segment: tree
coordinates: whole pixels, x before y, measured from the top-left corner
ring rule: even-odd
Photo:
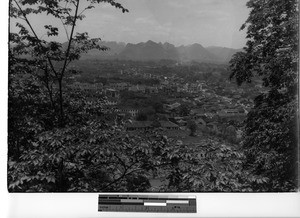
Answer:
[[[183,106],[182,104],[179,108],[179,114],[182,116],[188,116],[190,114],[190,110],[188,106],[185,104]]]
[[[71,62],[80,58],[80,54],[94,48],[101,50],[108,49],[97,44],[100,39],[90,39],[87,33],[75,33],[76,23],[84,18],[84,11],[92,9],[97,3],[107,3],[125,12],[129,11],[121,5],[112,0],[89,0],[85,1],[73,0],[10,0],[10,13],[11,21],[16,19],[16,25],[19,29],[18,33],[11,32],[9,36],[9,70],[8,123],[8,187],[10,191],[74,191],[95,190],[94,183],[101,182],[101,188],[109,187],[133,172],[129,166],[120,177],[115,178],[107,170],[103,173],[105,166],[99,167],[99,162],[90,164],[92,157],[97,153],[91,148],[95,147],[87,137],[94,132],[88,127],[102,109],[103,101],[101,100],[91,103],[82,98],[83,93],[67,92],[63,88],[65,76],[69,73],[73,73],[73,69],[68,68]],[[37,35],[34,27],[30,21],[31,17],[43,13],[61,21],[67,37],[67,43],[63,44],[52,40],[59,35],[58,28],[45,23],[46,34],[49,38],[45,40]],[[103,137],[108,126],[104,121],[100,121],[90,127],[99,128],[100,132],[96,137]],[[97,177],[89,183],[86,182],[92,174],[97,172],[101,178]],[[105,152],[105,151],[97,147],[98,151]],[[81,134],[83,141],[78,139]]]
[[[146,133],[136,134],[132,136],[127,135],[124,125],[109,125],[94,113],[94,111],[103,111],[101,102],[94,102],[92,105],[84,99],[79,100],[83,93],[77,93],[78,97],[72,93],[73,97],[68,96],[72,105],[66,108],[67,113],[73,118],[74,122],[65,127],[55,128],[48,130],[37,130],[30,139],[28,146],[22,153],[18,159],[10,158],[8,162],[8,187],[9,191],[18,192],[42,192],[111,191],[137,191],[149,189],[149,170],[155,170],[156,166],[157,152],[154,156],[154,150],[160,149],[166,145],[158,134],[152,133]]]
[[[19,29],[19,33],[10,33],[9,41],[11,46],[9,54],[18,60],[16,64],[25,66],[31,68],[32,72],[39,78],[46,88],[53,110],[58,110],[60,118],[60,125],[63,126],[65,122],[64,117],[64,108],[63,85],[64,77],[69,71],[68,67],[71,62],[80,58],[80,54],[88,51],[94,48],[101,50],[107,50],[108,48],[99,45],[100,38],[89,38],[88,33],[75,33],[75,28],[78,21],[84,19],[84,12],[93,8],[99,3],[107,3],[117,8],[121,9],[123,13],[129,11],[120,4],[112,0],[86,0],[81,8],[79,0],[54,0],[50,1],[38,0],[10,0],[10,15],[11,19],[17,19],[16,25]],[[60,34],[58,27],[45,23],[44,27],[49,40],[47,41],[38,36],[35,29],[30,20],[30,15],[34,15],[45,13],[61,22],[66,34],[67,40],[66,47],[65,44],[50,40]],[[54,98],[55,87],[57,90],[57,103]],[[22,57],[25,55],[30,56],[30,59]]]
[[[155,114],[155,113],[154,109],[150,106],[146,108],[145,108],[137,115],[136,120],[141,121],[151,120],[151,118],[153,118]]]
[[[146,121],[148,117],[146,113],[142,112],[138,114],[136,118],[137,121]]]
[[[230,62],[231,78],[235,78],[239,85],[245,82],[249,83],[254,79],[262,79],[263,85],[268,91],[267,93],[258,95],[255,99],[255,105],[248,115],[246,121],[245,136],[243,140],[243,146],[247,158],[243,168],[250,171],[258,176],[263,176],[268,178],[268,184],[253,184],[254,190],[261,191],[288,191],[295,190],[297,186],[297,142],[298,138],[297,121],[297,104],[298,76],[297,72],[298,54],[298,2],[295,0],[251,0],[246,4],[251,10],[248,18],[241,29],[247,28],[247,36],[248,40],[243,52],[236,53]]]
[[[245,159],[243,152],[226,143],[227,144],[214,140],[210,139],[198,146],[176,145],[176,143],[170,143],[162,150],[163,163],[170,163],[164,167],[165,171],[168,172],[167,177],[169,181],[164,190],[171,192],[247,192],[252,191],[251,182],[256,182],[260,183],[264,182],[268,178],[260,177],[255,177],[248,172],[243,171],[242,167],[242,163]]]
[[[188,123],[188,127],[190,130],[190,136],[195,136],[197,129],[197,123],[196,125],[195,121],[191,121]]]
[[[52,123],[55,123],[55,118],[46,101],[47,96],[42,94],[40,82],[34,77],[26,72],[30,69],[16,67],[15,69],[12,65],[9,69],[8,83],[9,81],[8,90],[8,156],[18,161],[23,151],[29,148],[31,142],[35,136],[46,129],[52,128]],[[14,62],[14,59],[10,59],[10,63]],[[39,107],[35,106],[39,105]]]

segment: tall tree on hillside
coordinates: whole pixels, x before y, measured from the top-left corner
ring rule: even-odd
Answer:
[[[259,184],[253,180],[253,189],[257,191],[288,191],[295,190],[297,183],[297,142],[299,134],[297,127],[297,118],[298,64],[298,0],[250,0],[247,5],[251,10],[248,18],[240,29],[247,29],[247,38],[248,40],[243,52],[236,53],[230,62],[231,78],[235,78],[239,85],[245,82],[251,82],[254,77],[262,79],[263,85],[268,91],[267,93],[262,93],[255,98],[255,106],[248,115],[246,125],[246,130],[243,143],[247,159],[243,167],[258,176],[268,177],[268,180],[263,184]]]
[[[10,0],[10,13],[11,21],[16,21],[16,25],[19,29],[19,33],[10,33],[9,38],[10,45],[9,54],[18,60],[13,63],[24,68],[25,66],[31,69],[30,72],[40,79],[47,91],[53,110],[58,111],[61,125],[64,125],[64,109],[63,82],[65,77],[69,70],[68,67],[71,62],[80,58],[80,54],[92,49],[106,50],[107,48],[99,45],[100,38],[89,38],[88,33],[77,33],[75,30],[77,23],[85,18],[84,12],[93,9],[97,3],[107,3],[114,7],[121,9],[123,13],[129,11],[120,4],[112,0],[85,0],[87,1],[74,0]],[[32,19],[37,18],[33,15],[45,14],[55,20],[55,24],[49,23],[44,23],[45,34],[40,37],[37,33],[37,27],[33,26]],[[61,23],[61,27],[66,37],[66,43],[64,44],[57,42],[55,37],[61,34],[56,23]],[[54,87],[57,86],[57,94]],[[47,36],[48,40],[43,39]],[[27,58],[23,57],[27,54]]]
[[[70,63],[80,58],[80,54],[94,48],[101,50],[107,49],[97,43],[100,39],[90,39],[87,33],[76,33],[76,24],[84,18],[84,12],[93,8],[97,3],[106,3],[127,12],[123,6],[113,0],[10,0],[10,25],[16,25],[18,31],[9,33],[8,109],[8,191],[85,191],[89,185],[90,191],[95,189],[97,184],[101,184],[102,188],[107,189],[133,172],[127,166],[125,170],[118,178],[115,173],[108,177],[100,172],[108,163],[95,152],[106,152],[101,143],[108,125],[102,120],[96,120],[94,116],[103,115],[102,109],[103,99],[99,98],[92,104],[86,100],[86,93],[77,91],[67,92],[64,88],[66,75],[71,72]],[[45,13],[50,19],[44,22],[45,34],[39,34],[43,29],[33,25],[33,20],[41,18]],[[62,34],[66,34],[66,43],[60,43],[56,37],[60,34],[60,28],[55,26],[57,19],[61,24]],[[105,155],[112,164],[116,166],[116,171],[120,165],[111,159],[109,155]],[[89,134],[93,135],[100,140],[90,140]],[[90,174],[97,174],[92,181]],[[117,157],[122,159],[123,151]],[[94,135],[94,128],[99,131]],[[96,123],[93,128],[91,122]],[[117,151],[113,149],[109,154]],[[76,144],[81,140],[80,144]]]

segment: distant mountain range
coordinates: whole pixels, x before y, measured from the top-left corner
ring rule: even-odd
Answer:
[[[184,62],[195,61],[199,62],[216,63],[227,63],[235,53],[243,49],[234,49],[230,48],[213,46],[205,48],[201,45],[197,43],[191,45],[175,47],[174,45],[167,42],[163,44],[154,42],[150,40],[149,41],[136,44],[128,43],[129,44],[113,42],[107,42],[103,41],[99,44],[111,48],[107,51],[91,50],[89,53],[82,55],[82,59],[115,59],[124,60],[147,61],[156,61],[164,59],[169,60],[175,60]]]
[[[220,61],[225,62],[229,62],[234,54],[237,52],[242,51],[242,49],[235,49],[223,47],[211,46],[209,47],[207,47],[206,50],[217,57]]]

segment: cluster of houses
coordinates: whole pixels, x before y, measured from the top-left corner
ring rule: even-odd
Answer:
[[[233,120],[240,122],[244,120],[251,106],[252,102],[240,96],[244,93],[243,89],[232,91],[233,94],[229,97],[224,95],[219,95],[223,92],[231,92],[231,89],[227,87],[211,86],[202,81],[198,81],[187,83],[177,78],[157,77],[161,82],[156,85],[134,85],[127,82],[116,82],[107,84],[97,83],[92,84],[75,82],[68,85],[71,89],[100,90],[102,94],[106,96],[105,103],[107,107],[113,107],[116,114],[123,116],[128,116],[132,122],[126,124],[127,131],[146,130],[156,128],[162,128],[168,130],[172,130],[187,129],[188,123],[191,121],[195,122],[199,129],[204,131],[206,130],[218,134],[231,135],[235,134],[237,138],[240,138],[242,133],[239,126],[232,125],[225,121]],[[165,119],[154,121],[137,121],[136,118],[143,110],[143,108],[123,105],[120,105],[121,100],[120,93],[124,91],[129,91],[146,95],[159,95],[163,93],[166,96],[170,96],[163,106],[164,111],[163,115]],[[188,106],[188,114],[181,114],[182,106]],[[145,77],[154,78],[147,74]],[[185,94],[190,95],[187,98]],[[182,97],[179,93],[183,93]]]
[[[236,120],[240,121],[244,120],[246,115],[246,111],[241,108],[233,109],[235,108],[221,109],[214,113],[208,112],[203,108],[199,108],[190,102],[189,101],[191,108],[187,114],[183,116],[180,115],[181,106],[187,103],[187,101],[182,101],[181,103],[177,102],[172,103],[168,104],[164,104],[164,113],[160,114],[164,119],[157,121],[140,121],[134,120],[138,115],[143,112],[143,108],[137,108],[121,105],[116,104],[118,103],[113,104],[115,111],[118,115],[125,117],[127,114],[131,121],[131,122],[126,124],[126,131],[147,130],[157,128],[162,128],[168,130],[185,130],[189,128],[188,123],[192,121],[197,125],[199,131],[207,131],[216,134],[220,134],[226,136],[233,136],[237,138],[241,138],[241,130],[231,124],[224,122],[224,120]],[[110,89],[108,89],[106,93],[109,98],[108,99],[118,98],[119,94],[119,91]],[[109,107],[113,105],[108,103]]]

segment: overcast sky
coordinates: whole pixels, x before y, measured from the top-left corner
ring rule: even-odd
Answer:
[[[235,48],[242,48],[245,44],[245,31],[239,31],[241,26],[248,16],[249,10],[246,6],[247,0],[119,0],[120,3],[129,10],[129,13],[124,13],[107,4],[101,4],[86,13],[86,18],[77,25],[76,32],[89,32],[90,37],[100,37],[105,41],[115,41],[135,43],[151,40],[158,42],[169,42],[177,46],[195,43],[199,43],[205,46],[219,46]],[[50,24],[52,20],[49,16],[37,19],[32,17],[33,23],[36,25],[38,34],[42,36],[43,32],[39,25],[44,25],[46,20]],[[61,37],[60,41],[65,41]]]

